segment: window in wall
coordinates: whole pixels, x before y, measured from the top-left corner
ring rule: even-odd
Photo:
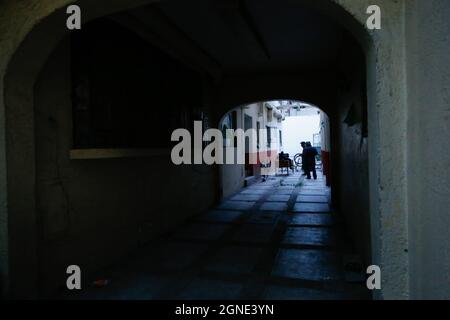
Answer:
[[[263,103],[259,103],[258,106],[258,117],[263,117],[264,111],[264,105]]]
[[[267,148],[270,148],[271,146],[271,128],[268,126],[266,126],[267,142]]]
[[[260,145],[260,123],[258,120],[256,125],[257,127],[257,149],[259,149]]]
[[[268,108],[267,109],[267,121],[268,123],[272,122],[273,118],[273,110]]]
[[[283,131],[279,130],[279,143],[281,147],[282,145],[282,132]]]
[[[244,116],[244,130],[245,132],[248,130],[253,128],[253,118],[250,116],[246,114]],[[250,139],[249,137],[245,137],[245,152],[248,153],[250,152]]]
[[[228,113],[227,113],[223,119],[221,128],[223,136],[224,142],[224,146],[230,146],[232,137],[227,131],[229,129],[237,130],[237,113],[236,111],[232,111]],[[236,147],[237,143],[237,139],[238,138],[234,137],[234,144]]]

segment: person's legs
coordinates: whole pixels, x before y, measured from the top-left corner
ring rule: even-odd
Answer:
[[[317,179],[317,174],[315,166],[312,170],[313,172],[313,176],[316,181]]]
[[[306,172],[307,179],[311,179],[311,173],[310,169],[306,169],[305,174]]]

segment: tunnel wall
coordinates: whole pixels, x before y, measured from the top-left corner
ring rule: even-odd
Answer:
[[[221,198],[226,198],[232,195],[238,191],[244,186],[245,174],[245,169],[244,165],[240,164],[225,164],[220,166],[221,181],[220,186]],[[243,116],[241,108],[236,108],[231,111],[236,111],[236,122],[237,128],[243,128]],[[236,158],[237,150],[235,147],[235,160]]]
[[[36,177],[36,204],[38,215],[39,238],[40,288],[43,295],[51,294],[57,287],[65,284],[67,266],[75,263],[81,267],[85,279],[91,273],[109,265],[135,248],[146,243],[184,221],[188,217],[200,212],[213,204],[216,196],[214,168],[203,166],[174,166],[170,159],[170,150],[160,156],[108,159],[71,159],[69,155],[72,144],[72,116],[70,58],[69,41],[64,41],[50,57],[36,83],[35,90]]]
[[[369,190],[369,169],[367,116],[366,73],[366,64],[364,54],[357,43],[348,38],[344,44],[344,51],[337,66],[336,87],[336,110],[332,111],[332,126],[333,152],[331,156],[332,165],[334,169],[334,175],[337,179],[333,183],[333,204],[342,216],[346,228],[349,233],[352,244],[366,265],[370,265],[372,260],[371,239],[371,224]]]
[[[450,150],[449,146],[450,130],[450,63],[449,54],[450,34],[450,9],[449,2],[445,0],[433,0],[427,1],[411,0],[406,7],[406,23],[408,86],[408,111],[409,115],[408,132],[408,160],[409,242],[411,299],[450,299],[450,211]]]
[[[364,114],[363,109],[367,107],[363,97],[364,68],[354,71],[349,78],[349,87],[341,90],[338,95],[337,106],[337,116],[334,120],[335,129],[332,133],[338,135],[332,156],[332,161],[337,161],[339,166],[335,166],[334,174],[339,176],[334,184],[332,192],[338,192],[337,201],[337,209],[344,219],[345,226],[349,234],[356,251],[362,258],[366,265],[370,265],[372,260],[371,251],[371,232],[369,199],[368,148],[367,136],[364,136]]]
[[[240,190],[244,185],[245,176],[244,175],[244,165],[234,164],[225,164],[220,166],[222,181],[221,185],[222,197],[226,198],[232,195]]]

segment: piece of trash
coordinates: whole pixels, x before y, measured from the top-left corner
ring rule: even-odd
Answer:
[[[110,282],[110,280],[108,279],[97,279],[93,281],[93,285],[98,288],[107,286]]]

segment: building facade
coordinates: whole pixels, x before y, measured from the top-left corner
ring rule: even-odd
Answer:
[[[238,143],[233,137],[226,134],[226,129],[240,129],[245,131],[250,130],[255,132],[256,137],[242,136],[240,142],[245,151],[245,165],[233,164],[224,165],[221,167],[222,187],[222,197],[226,198],[234,193],[244,186],[248,185],[260,178],[262,171],[261,169],[270,171],[269,174],[276,174],[278,170],[276,168],[279,153],[283,151],[282,132],[282,124],[284,117],[281,110],[279,110],[274,102],[258,102],[236,108],[227,113],[220,122],[219,127],[223,131],[225,140],[224,146],[229,146],[233,143]],[[269,170],[272,166],[267,167],[272,160],[273,169]]]

